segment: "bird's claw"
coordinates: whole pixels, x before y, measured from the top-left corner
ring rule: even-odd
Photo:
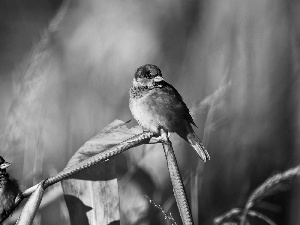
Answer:
[[[170,134],[169,132],[162,127],[159,128],[160,133],[160,137],[163,142],[167,142],[169,140]]]

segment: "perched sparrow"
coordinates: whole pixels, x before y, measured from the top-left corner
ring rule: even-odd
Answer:
[[[20,193],[20,191],[18,183],[15,179],[10,178],[9,174],[6,172],[6,168],[10,166],[11,164],[7,162],[0,156],[0,219],[1,221],[4,216],[6,216],[12,212],[12,209],[14,205],[16,196]]]
[[[173,86],[164,81],[160,69],[154,65],[148,64],[138,68],[134,75],[133,85],[130,89],[130,95],[129,106],[133,116],[143,128],[152,132],[159,133],[161,128],[162,128],[170,132],[174,132],[176,133],[185,140],[193,147],[204,162],[210,159],[209,155],[200,140],[196,135],[191,125],[192,124],[196,126],[192,118],[188,109],[181,96]]]

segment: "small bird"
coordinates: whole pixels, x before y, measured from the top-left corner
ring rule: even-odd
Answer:
[[[188,109],[181,96],[174,87],[165,81],[162,76],[161,71],[156,65],[146,64],[137,69],[134,75],[132,87],[130,89],[130,94],[129,105],[132,115],[143,129],[156,133],[160,133],[161,128],[169,132],[175,132],[195,149],[201,159],[205,162],[210,159],[210,157],[200,140],[196,135],[191,125],[192,124],[196,126],[192,118]]]
[[[11,163],[6,162],[0,155],[0,221],[5,217],[9,215],[14,207],[15,203],[15,200],[17,196],[21,191],[20,192],[18,181],[10,177],[6,170],[11,164]]]

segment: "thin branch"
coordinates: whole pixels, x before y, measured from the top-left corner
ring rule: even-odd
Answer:
[[[52,177],[47,179],[45,183],[45,188],[66,178],[67,177],[71,176],[73,174],[90,167],[97,164],[108,160],[114,156],[115,156],[129,149],[137,146],[141,144],[149,142],[152,136],[154,136],[154,133],[150,132],[143,132],[143,133],[133,136],[133,137],[126,140],[117,145],[102,152],[83,161],[64,170],[56,175]]]
[[[248,212],[249,217],[250,216],[255,217],[260,219],[264,221],[270,225],[276,225],[276,223],[266,216],[256,211],[250,210]]]
[[[216,225],[221,224],[223,221],[228,220],[233,217],[235,217],[239,216],[242,212],[242,210],[240,209],[234,208],[229,211],[225,213],[220,216],[219,216],[213,220],[213,224]]]
[[[242,216],[243,211],[241,209],[233,208],[233,209],[214,219],[213,224],[216,225],[222,224],[225,220],[229,221],[231,219],[235,218],[240,220],[241,222],[243,215]],[[250,210],[249,210],[247,214],[247,215],[252,217],[257,218],[264,221],[265,222],[270,225],[276,225],[276,223],[269,218],[263,214],[256,211]]]
[[[174,193],[178,208],[179,208],[180,215],[184,225],[193,225],[192,215],[191,212],[190,207],[188,203],[187,198],[184,187],[175,155],[173,149],[172,144],[169,139],[168,136],[167,132],[162,129],[161,130],[161,135],[163,142],[163,146],[167,162],[169,172],[172,183]]]

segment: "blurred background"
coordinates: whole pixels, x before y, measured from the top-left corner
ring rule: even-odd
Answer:
[[[211,224],[214,218],[234,207],[243,207],[251,192],[268,177],[298,164],[300,153],[300,91],[299,87],[300,55],[300,2],[296,0],[254,0],[250,1],[226,0],[198,0],[182,1],[178,0],[124,1],[75,0],[71,1],[51,0],[1,0],[0,5],[0,154],[13,165],[9,171],[21,184],[22,190],[63,169],[67,162],[80,146],[115,119],[126,121],[132,118],[128,106],[128,92],[136,68],[147,63],[155,64],[161,68],[164,78],[180,92],[191,111],[198,128],[196,132],[201,137],[211,156],[211,161],[202,164],[190,147],[174,134],[171,136],[192,209],[195,224]],[[144,195],[150,196],[181,224],[161,146],[149,146],[130,150],[116,159],[118,173],[121,211],[121,224],[171,224],[157,208],[148,202]],[[300,190],[291,186],[286,191],[268,198],[257,206],[257,211],[264,213],[278,224],[298,224],[300,220]],[[61,195],[57,195],[44,206],[35,224],[69,224],[66,208]]]

